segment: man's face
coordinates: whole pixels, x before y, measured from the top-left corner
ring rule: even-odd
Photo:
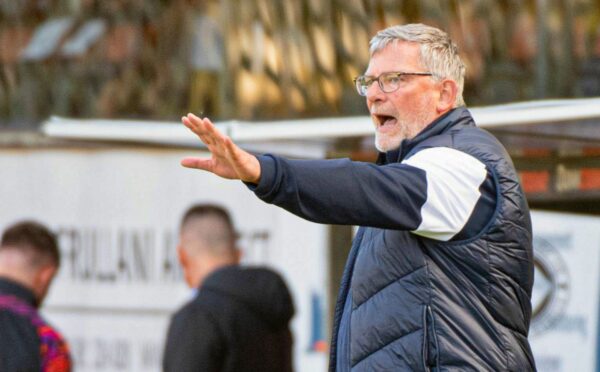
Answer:
[[[402,140],[413,138],[425,127],[440,115],[436,108],[439,97],[438,84],[429,76],[404,76],[401,81],[399,89],[390,93],[384,93],[375,81],[369,88],[366,95],[367,105],[375,127],[375,145],[378,150],[384,152],[398,148]],[[427,72],[420,62],[419,44],[406,42],[396,42],[390,44],[372,56],[365,75],[376,77],[383,73],[390,72]]]

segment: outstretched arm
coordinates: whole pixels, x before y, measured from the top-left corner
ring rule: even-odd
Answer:
[[[209,158],[195,158],[191,157],[185,158],[181,161],[181,165],[188,168],[192,168],[204,170],[215,174],[221,177],[231,179],[239,179],[245,182],[254,183],[258,183],[261,175],[261,167],[256,157],[240,148],[228,137],[219,132],[211,121],[207,118],[202,119],[192,114],[189,114],[181,118],[184,125],[198,136],[202,142],[206,145],[212,156]]]

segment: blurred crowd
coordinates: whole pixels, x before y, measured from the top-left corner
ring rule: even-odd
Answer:
[[[137,118],[153,120],[176,120],[188,110],[217,119],[270,119],[365,114],[363,100],[354,93],[352,78],[365,70],[368,59],[367,43],[375,31],[391,24],[421,22],[446,29],[458,43],[468,66],[465,97],[470,106],[534,99],[600,95],[600,2],[596,0],[499,1],[491,0],[468,0],[459,2],[400,0],[152,0],[0,0],[0,126],[33,126],[52,115],[85,118]]]
[[[4,2],[0,42],[2,46],[2,84],[0,104],[0,116],[28,121],[41,119],[50,115],[81,117],[145,117],[152,118],[167,117],[185,108],[184,99],[188,77],[187,61],[180,55],[185,48],[183,40],[185,26],[181,20],[187,15],[186,4],[181,1],[164,2],[126,1],[94,1],[82,0],[67,6],[67,2],[47,1]]]

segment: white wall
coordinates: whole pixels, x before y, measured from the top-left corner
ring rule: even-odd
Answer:
[[[532,213],[536,267],[533,297],[532,301],[535,313],[530,330],[530,340],[539,372],[596,372],[598,345],[598,306],[600,273],[600,218],[580,215],[536,211]]]
[[[192,295],[183,283],[174,252],[177,225],[181,214],[191,203],[205,201],[219,202],[230,209],[235,222],[243,236],[241,244],[245,252],[245,262],[266,264],[280,271],[291,288],[298,311],[294,322],[296,371],[326,371],[327,353],[311,351],[313,320],[311,297],[316,294],[321,304],[321,336],[327,335],[330,324],[327,314],[327,228],[300,219],[278,208],[261,202],[239,182],[222,180],[209,174],[179,167],[179,159],[194,154],[193,150],[151,150],[132,147],[109,150],[0,150],[0,229],[21,218],[35,218],[48,224],[60,234],[63,253],[63,265],[44,307],[44,313],[67,337],[72,347],[77,371],[159,371],[165,330],[169,315]],[[596,363],[600,256],[600,218],[547,212],[533,212],[536,264],[533,304],[537,313],[532,323],[530,340],[540,372],[594,371]]]
[[[154,150],[124,147],[110,150],[64,150],[58,149],[30,150],[0,150],[0,229],[19,219],[34,218],[46,223],[60,234],[63,264],[44,306],[44,314],[66,336],[72,347],[76,371],[159,371],[164,337],[169,315],[192,294],[184,285],[174,253],[178,220],[186,208],[194,202],[209,201],[220,203],[229,209],[242,236],[241,245],[245,253],[244,263],[267,264],[282,273],[291,289],[298,310],[292,324],[295,338],[296,371],[325,371],[327,353],[310,351],[313,322],[311,299],[314,294],[320,299],[322,310],[317,316],[322,320],[321,334],[326,335],[329,327],[327,316],[327,228],[298,218],[276,207],[263,203],[240,182],[223,180],[206,173],[182,168],[178,163],[182,157],[196,154],[194,150]]]

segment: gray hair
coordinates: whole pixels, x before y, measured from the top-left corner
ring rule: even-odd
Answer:
[[[465,66],[458,54],[458,48],[455,43],[451,40],[447,33],[439,29],[422,24],[408,24],[402,25],[392,26],[378,32],[370,41],[370,55],[372,56],[393,42],[402,41],[418,43],[420,46],[420,52],[421,62],[428,71],[432,73],[435,80],[440,81],[446,78],[453,80],[457,83],[458,87],[457,95],[455,103],[455,107],[464,106],[463,92],[464,84]]]

